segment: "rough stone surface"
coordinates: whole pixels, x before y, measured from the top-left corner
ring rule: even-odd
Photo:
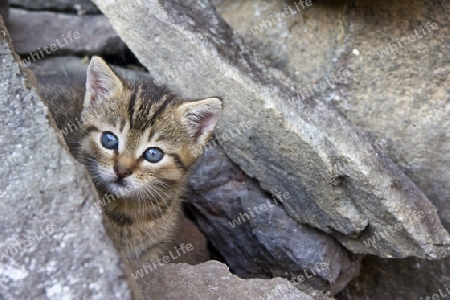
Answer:
[[[450,103],[445,90],[449,69],[444,62],[447,56],[445,37],[449,35],[448,16],[450,9],[443,1],[416,1],[412,3],[398,2],[394,4],[378,1],[371,1],[352,3],[345,1],[326,1],[318,3],[266,29],[253,33],[256,26],[260,26],[262,22],[294,5],[288,1],[277,2],[258,0],[245,1],[225,0],[216,2],[216,7],[221,16],[251,45],[276,68],[281,70],[302,87],[307,87],[337,73],[338,69],[349,69],[352,76],[317,95],[331,102],[354,123],[375,135],[388,154],[436,206],[444,227],[450,231],[450,206],[446,204],[450,199],[450,127],[449,117]],[[415,33],[415,29],[422,37],[401,48],[392,42]],[[420,26],[433,21],[437,22],[439,28],[424,36]],[[380,58],[379,54],[390,47],[400,50]]]
[[[306,87],[335,71],[334,58],[340,54],[346,26],[346,10],[343,1],[329,0],[315,2],[310,6],[296,8],[293,1],[285,0],[278,1],[262,0],[251,0],[247,1],[229,0],[219,0],[214,2],[218,12],[224,20],[244,38],[246,42],[274,67],[282,71],[301,86]],[[273,22],[271,17],[275,16],[287,10],[290,16],[280,21],[275,17]]]
[[[99,13],[98,8],[89,0],[75,0],[77,1],[69,0],[10,0],[10,5],[15,7],[19,7],[31,10],[46,10],[66,12],[77,12],[78,14],[93,13]]]
[[[141,279],[144,283],[142,293],[146,299],[203,299],[207,300],[224,299],[222,300],[246,299],[250,300],[257,299],[281,299],[312,300],[314,298],[299,291],[290,283],[284,279],[278,278],[269,280],[255,279],[250,279],[244,280],[230,273],[226,265],[215,261],[210,261],[199,265],[193,266],[185,264],[167,264],[158,268]],[[324,296],[320,296],[315,299],[331,299]]]
[[[101,299],[131,299],[122,273],[118,256],[101,223],[101,213],[92,205],[95,192],[84,168],[75,162],[59,143],[54,130],[49,124],[48,113],[36,92],[33,74],[20,66],[18,56],[14,52],[6,29],[0,17],[0,116],[0,151],[2,158],[2,169],[0,185],[0,250],[0,294],[2,299],[80,299],[92,296]]]
[[[35,63],[30,64],[29,68],[34,71],[45,72],[56,72],[56,70],[67,68],[72,68],[81,69],[87,71],[89,63],[89,59],[85,58],[81,58],[72,56],[62,56],[60,57],[51,57],[36,61]],[[150,74],[139,70],[128,69],[114,65],[110,65],[112,69],[118,73],[124,78],[131,81],[140,80],[152,80]]]
[[[360,50],[360,57],[347,53],[340,58],[338,64],[351,66],[355,84],[342,87],[342,92],[350,96],[337,102],[337,106],[353,123],[365,128],[377,136],[388,141],[387,153],[404,171],[435,205],[444,226],[450,231],[450,99],[447,87],[450,82],[450,67],[448,63],[449,54],[448,49],[449,45],[448,38],[450,34],[449,5],[442,0],[424,1],[420,0],[400,7],[400,2],[392,7],[381,1],[373,1],[356,5],[354,9],[355,17],[351,20],[352,26],[349,27],[346,48]],[[421,37],[386,57],[379,58],[378,53],[386,49],[393,40],[415,34],[415,29]],[[438,29],[424,35],[420,26],[425,27],[427,22],[437,22]],[[392,11],[388,16],[385,11]]]
[[[208,247],[208,242],[205,236],[199,229],[196,224],[187,218],[183,217],[180,225],[174,235],[175,239],[174,244],[178,247],[183,244],[186,245],[191,244],[193,249],[182,256],[175,262],[179,263],[186,263],[194,265],[210,260],[211,258]]]
[[[163,75],[173,78],[167,82],[177,92],[184,96],[195,97],[219,95],[224,98],[224,114],[216,130],[219,134],[226,132],[227,128],[244,120],[250,120],[254,125],[254,130],[248,134],[220,142],[228,156],[234,161],[249,175],[258,179],[265,190],[285,190],[293,196],[282,203],[289,214],[299,221],[333,234],[353,253],[370,253],[386,257],[400,257],[413,256],[433,258],[449,255],[449,234],[443,227],[434,207],[424,195],[376,145],[370,144],[372,140],[320,99],[312,98],[301,101],[299,93],[295,91],[295,85],[279,72],[264,65],[243,43],[242,39],[233,33],[207,1],[165,1],[160,4],[156,1],[141,2],[136,0],[118,4],[111,0],[95,0],[94,2],[110,20],[114,28],[140,60],[157,79],[164,79]],[[367,246],[364,242],[378,234],[380,238],[376,247]],[[424,218],[411,220],[412,212],[424,214]],[[398,228],[382,235],[378,233],[398,224]]]
[[[340,300],[379,299],[396,299],[403,300],[418,299],[422,300],[424,299],[431,300],[434,294],[440,296],[438,299],[435,295],[434,299],[450,300],[450,261],[448,258],[441,260],[430,261],[417,258],[393,259],[388,260],[373,256],[368,256],[363,259],[361,267],[361,276],[353,280],[344,291],[335,297]]]
[[[253,179],[247,177],[225,154],[220,146],[209,149],[199,161],[189,180],[189,186],[192,193],[188,198],[195,208],[196,221],[235,274],[242,278],[262,278],[285,277],[302,290],[306,286],[334,294],[343,288],[354,277],[359,274],[359,264],[335,239],[309,226],[300,224],[291,218],[282,207],[279,201],[267,196]]]
[[[269,1],[251,0],[244,3],[232,0],[216,1],[216,7],[221,16],[274,67],[281,70],[304,88],[336,73],[339,68],[351,69],[352,77],[343,82],[339,82],[318,95],[331,102],[354,123],[368,131],[377,138],[383,149],[415,183],[434,204],[445,228],[450,231],[450,178],[449,99],[446,91],[449,75],[448,61],[449,7],[444,1],[422,1],[389,3],[380,1],[351,2],[347,1],[322,1],[274,26],[255,34],[251,30],[274,14],[287,9],[292,3],[288,1],[273,2]],[[364,259],[361,272],[362,276],[352,281],[348,288],[338,297],[344,299],[425,299],[426,295],[431,296],[450,283],[448,276],[450,267],[449,260],[431,261],[411,258],[404,260],[387,260],[368,257]],[[401,48],[395,44],[396,40],[415,33],[414,29],[422,37]],[[436,22],[439,28],[424,36],[420,26],[424,27],[427,22]],[[396,53],[386,52],[390,45]]]
[[[438,213],[445,228],[450,229],[450,206],[446,205],[450,198],[450,160],[449,123],[450,101],[445,89],[448,84],[450,70],[445,62],[448,44],[445,39],[449,35],[448,16],[450,9],[441,1],[433,1],[428,5],[421,3],[397,3],[393,5],[380,1],[357,3],[354,7],[345,1],[313,5],[301,14],[297,14],[274,26],[254,34],[252,30],[271,15],[289,7],[289,3],[254,0],[238,4],[231,1],[220,1],[216,6],[222,17],[258,51],[272,66],[281,70],[304,87],[336,73],[340,67],[351,70],[353,80],[342,81],[323,92],[322,97],[329,100],[354,123],[370,132],[383,142],[387,153],[438,208]],[[414,30],[418,31],[420,38],[402,48],[392,43],[395,39],[415,34]],[[419,27],[432,20],[437,21],[438,29],[425,36]],[[382,54],[390,44],[393,50],[398,47],[395,55],[389,50],[387,55]],[[423,22],[416,22],[419,13]],[[387,15],[385,11],[392,11],[393,15]],[[368,86],[372,81],[377,84]],[[353,49],[358,51],[356,56]]]
[[[91,16],[80,16],[49,12],[32,12],[20,9],[9,9],[8,27],[16,52],[25,56],[25,59],[31,59],[31,62],[52,55],[72,54],[85,55],[99,55],[116,54],[125,51],[126,46],[114,31],[106,17],[101,15]],[[70,39],[69,32],[73,34],[77,31],[80,37],[75,36]],[[32,57],[30,53],[34,54]]]

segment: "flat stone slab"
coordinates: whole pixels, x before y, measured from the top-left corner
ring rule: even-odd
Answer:
[[[249,121],[254,124],[253,130],[247,134],[219,141],[228,156],[250,176],[256,178],[264,189],[270,192],[274,190],[289,192],[292,197],[282,202],[287,212],[299,222],[308,224],[336,237],[346,247],[354,253],[368,253],[386,257],[400,257],[413,256],[429,258],[446,257],[450,252],[450,236],[443,227],[434,206],[404,173],[372,143],[372,139],[361,130],[354,128],[350,122],[324,101],[314,98],[301,99],[300,90],[281,73],[266,66],[244,43],[218,15],[208,1],[165,1],[162,5],[157,1],[129,1],[119,4],[111,0],[94,0],[96,4],[109,19],[117,32],[154,77],[167,83],[176,92],[188,97],[221,96],[224,101],[224,111],[216,132],[220,135],[227,133],[228,128],[243,121]]]
[[[10,5],[30,10],[46,10],[66,12],[76,12],[80,14],[89,13],[99,13],[98,8],[89,0],[75,0],[77,1],[69,0],[9,0]]]
[[[9,18],[7,23],[13,43],[17,53],[25,56],[24,58],[29,64],[48,56],[66,54],[89,55],[99,55],[116,54],[126,50],[126,46],[118,36],[105,16],[99,15],[78,16],[74,15],[51,12],[38,12],[28,11],[21,9],[9,9]]]
[[[142,292],[146,299],[199,299],[212,300],[220,299],[227,300],[244,299],[248,300],[261,299],[309,300],[318,299],[326,300],[330,298],[324,296],[314,297],[306,294],[298,290],[290,283],[284,279],[278,278],[269,280],[259,279],[241,279],[237,276],[230,273],[227,266],[216,261],[210,261],[194,266],[183,264],[168,264],[161,266],[141,279],[145,283]]]
[[[93,206],[93,198],[96,193],[83,166],[79,165],[59,143],[54,128],[49,123],[48,111],[36,92],[34,76],[30,71],[20,66],[20,59],[14,51],[7,31],[0,17],[0,150],[2,169],[0,184],[0,256],[0,295],[5,299],[79,299],[94,297],[101,299],[130,299],[128,287],[121,270],[119,258],[102,225],[100,211]]]

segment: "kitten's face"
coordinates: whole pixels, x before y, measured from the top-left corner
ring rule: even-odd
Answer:
[[[81,143],[81,154],[85,161],[95,185],[102,191],[123,198],[143,199],[148,197],[167,200],[179,193],[185,181],[188,170],[195,161],[198,148],[205,145],[219,117],[221,109],[221,101],[215,97],[196,101],[185,101],[154,85],[127,84],[121,80],[98,58],[93,58],[88,71],[86,97],[82,114],[87,134]]]

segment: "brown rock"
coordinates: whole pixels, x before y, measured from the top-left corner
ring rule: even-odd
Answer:
[[[192,245],[192,250],[187,252],[186,255],[183,255],[175,262],[180,263],[187,263],[193,265],[205,262],[211,259],[208,247],[208,242],[203,233],[199,229],[196,224],[187,218],[183,216],[175,234],[174,242],[174,246],[178,248],[183,244],[188,245],[188,244]]]
[[[230,273],[225,265],[215,261],[210,261],[199,265],[193,266],[185,264],[170,264],[164,265],[144,277],[143,281],[145,281],[142,292],[146,299],[203,299],[207,300],[220,299],[226,300],[243,299],[253,300],[254,299],[273,299],[312,300],[314,298],[299,291],[291,284],[287,281],[281,278],[277,278],[270,280],[252,279],[244,280]],[[322,295],[321,299],[331,299],[323,296]]]

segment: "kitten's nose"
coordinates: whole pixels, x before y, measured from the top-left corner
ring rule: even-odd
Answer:
[[[117,178],[121,179],[131,175],[132,173],[133,172],[129,169],[121,166],[114,166],[114,170],[115,174],[119,177]]]

